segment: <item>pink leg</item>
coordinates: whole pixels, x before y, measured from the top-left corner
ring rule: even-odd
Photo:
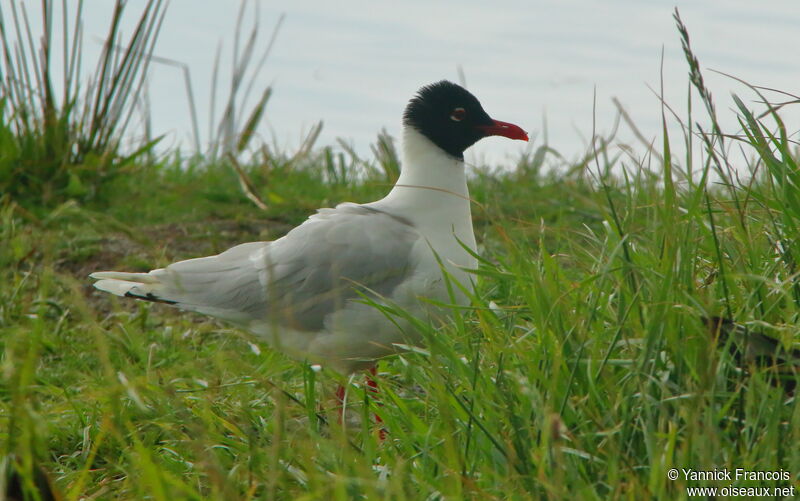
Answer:
[[[378,393],[378,386],[376,380],[374,379],[377,375],[377,370],[375,366],[369,369],[369,373],[366,380],[369,391],[373,393]],[[383,426],[383,421],[380,416],[376,412],[375,417],[375,421],[379,428],[379,438],[382,442],[384,440],[386,435],[386,431]],[[379,401],[376,405],[382,405]]]
[[[339,405],[338,412],[339,424],[342,424],[344,421],[344,416],[345,394],[345,388],[343,385],[339,385],[336,391],[336,397],[338,401]]]

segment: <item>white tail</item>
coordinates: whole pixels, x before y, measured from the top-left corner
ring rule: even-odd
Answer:
[[[156,296],[159,288],[160,283],[156,277],[147,273],[132,273],[108,271],[91,273],[90,277],[99,281],[93,284],[95,288],[119,296],[142,296],[147,299],[148,294]]]
[[[195,311],[235,322],[245,322],[264,312],[265,294],[257,264],[251,257],[267,246],[267,242],[253,242],[234,247],[218,255],[176,262],[164,268],[153,270],[148,273],[134,273],[106,271],[92,273],[90,277],[98,280],[94,285],[97,289],[120,296],[169,304],[185,310]]]

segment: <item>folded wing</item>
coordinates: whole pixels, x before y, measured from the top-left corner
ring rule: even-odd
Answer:
[[[369,207],[347,203],[332,209],[323,209],[280,239],[273,242],[251,242],[234,247],[218,255],[181,261],[147,273],[97,272],[90,276],[100,280],[94,284],[96,288],[118,295],[170,304],[182,309],[199,312],[244,325],[256,321],[266,321],[304,331],[317,331],[323,329],[326,317],[362,293],[369,295],[390,296],[397,286],[413,275],[415,268],[411,249],[422,238],[408,221]]]

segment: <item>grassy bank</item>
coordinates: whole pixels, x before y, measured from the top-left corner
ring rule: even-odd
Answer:
[[[776,338],[787,347],[799,340],[800,292],[797,275],[800,204],[796,149],[775,111],[759,105],[760,116],[736,101],[745,131],[693,130],[686,139],[705,161],[671,157],[682,138],[663,137],[639,162],[599,139],[582,161],[572,164],[546,149],[500,171],[477,168],[470,183],[481,258],[477,296],[446,325],[423,325],[426,347],[379,362],[380,407],[358,375],[347,382],[352,418],[345,429],[338,423],[334,389],[341,380],[274,353],[246,335],[210,320],[157,305],[121,301],[92,291],[86,274],[99,269],[147,270],[175,260],[218,252],[238,242],[278,237],[318,207],[373,200],[386,192],[397,170],[390,150],[367,164],[322,147],[295,159],[274,151],[267,161],[241,165],[244,176],[223,161],[214,164],[136,157],[115,178],[102,181],[100,196],[42,206],[4,194],[0,206],[0,441],[7,482],[33,483],[40,471],[66,499],[686,499],[686,486],[799,486],[800,404],[769,368],[737,360],[701,319],[721,315]],[[670,468],[789,471],[789,482],[668,480]],[[698,108],[713,121],[713,104],[687,46]],[[372,410],[381,415],[389,434],[381,442],[367,416]],[[240,187],[247,178],[266,208],[258,210]],[[731,153],[742,147],[748,161]]]

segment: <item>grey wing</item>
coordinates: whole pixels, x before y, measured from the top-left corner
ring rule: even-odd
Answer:
[[[167,303],[182,309],[199,312],[244,325],[258,320],[306,331],[318,331],[324,327],[325,318],[348,300],[359,297],[358,291],[387,296],[412,273],[411,250],[421,237],[411,224],[405,220],[368,207],[354,204],[341,204],[334,209],[323,209],[280,239],[273,242],[256,242],[239,245],[218,255],[177,262],[164,268],[145,273],[99,272],[91,275],[98,280],[94,287],[119,295]]]
[[[167,266],[160,275],[160,281],[171,286],[179,307],[207,314],[236,322],[247,322],[252,317],[258,314],[264,297],[263,287],[258,277],[258,269],[250,258],[253,254],[269,247],[274,242],[252,242],[239,245],[227,250],[219,255],[182,261]]]
[[[90,276],[98,280],[94,285],[98,289],[121,296],[169,304],[179,308],[202,313],[239,323],[246,323],[263,309],[264,291],[259,279],[259,269],[248,257],[269,246],[272,242],[253,242],[236,246],[218,255],[192,259],[173,263],[165,268],[153,270],[148,273],[134,273],[111,271],[94,272]]]
[[[369,207],[353,204],[341,204],[334,209],[324,209],[268,248],[253,255],[262,271],[267,292],[266,311],[269,319],[283,325],[306,331],[318,331],[324,327],[326,317],[350,300],[359,298],[360,294],[390,296],[396,287],[413,274],[412,249],[422,237],[408,221]]]

